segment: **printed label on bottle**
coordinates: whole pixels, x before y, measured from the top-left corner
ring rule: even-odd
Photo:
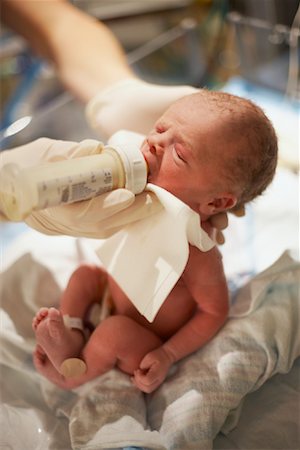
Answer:
[[[86,200],[112,190],[113,184],[112,169],[98,169],[87,173],[82,173],[71,176],[68,176],[56,178],[39,182],[37,186],[38,192],[38,203],[35,209],[37,210],[62,204],[72,203],[77,201]]]

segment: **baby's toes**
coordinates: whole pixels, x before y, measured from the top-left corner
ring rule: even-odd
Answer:
[[[38,326],[41,322],[42,321],[47,317],[49,310],[48,308],[44,307],[37,312],[32,321],[32,327],[35,332]]]

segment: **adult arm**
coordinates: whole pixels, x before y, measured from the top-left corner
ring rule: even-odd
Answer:
[[[135,77],[126,60],[125,53],[113,33],[102,23],[77,8],[65,0],[1,0],[1,20],[9,27],[24,37],[28,42],[37,55],[55,64],[59,78],[72,93],[83,102],[87,102],[101,90],[123,79]]]

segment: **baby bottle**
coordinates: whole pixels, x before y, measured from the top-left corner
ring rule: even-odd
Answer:
[[[147,166],[144,158],[138,147],[132,146],[127,146],[126,150],[119,147],[104,146],[101,153],[71,159],[45,163],[35,166],[21,169],[15,162],[4,165],[0,172],[0,209],[10,221],[22,221],[33,211],[39,210],[54,206],[86,200],[117,188],[125,188],[137,194],[143,191],[147,182]],[[102,143],[98,144],[103,147]]]

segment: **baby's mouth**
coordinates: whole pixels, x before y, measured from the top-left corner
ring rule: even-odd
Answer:
[[[147,180],[150,181],[151,181],[151,172],[150,165],[148,159],[146,155],[146,153],[147,149],[146,144],[147,146],[146,141],[144,141],[141,147],[141,151],[146,162],[147,168]]]

